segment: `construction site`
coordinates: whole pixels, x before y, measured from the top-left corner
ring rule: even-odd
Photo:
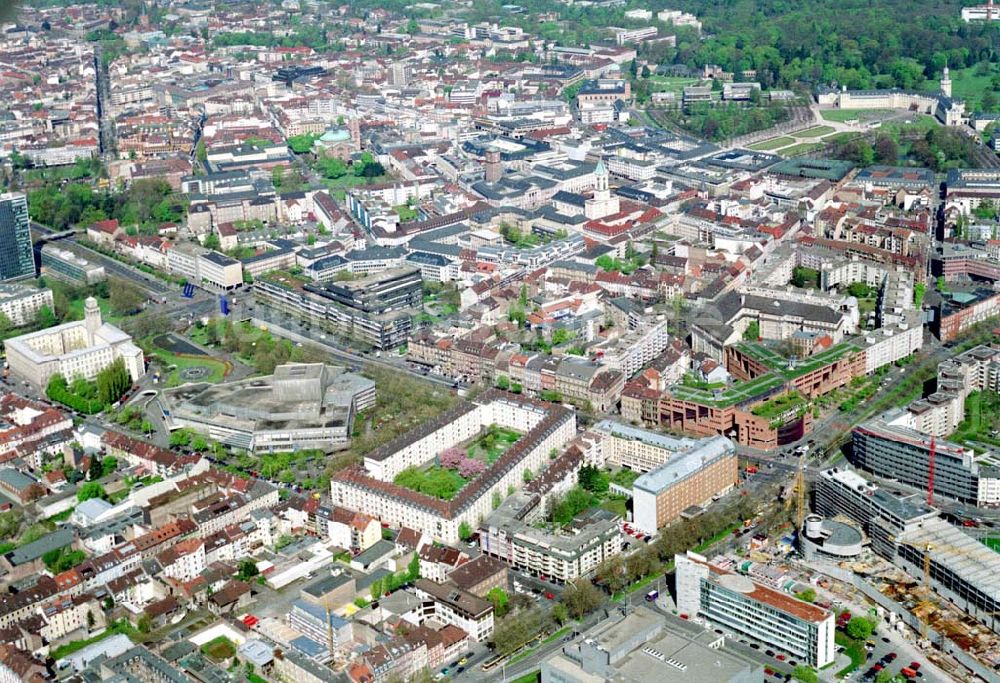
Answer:
[[[916,581],[903,572],[896,570],[885,574],[872,582],[884,596],[899,604],[912,614],[920,622],[921,644],[931,659],[948,671],[947,658],[935,657],[933,645],[942,646],[942,639],[946,639],[991,669],[1000,666],[1000,638],[981,623],[963,612],[947,601],[943,600],[922,582]]]
[[[830,587],[850,595],[857,589],[889,613],[888,620],[901,634],[910,629],[918,634],[917,643],[930,660],[960,679],[970,671],[987,680],[998,680],[1000,660],[1000,554],[941,517],[935,504],[936,482],[940,473],[939,442],[931,435],[927,456],[926,490],[921,494],[906,494],[880,487],[858,474],[841,468],[824,471],[816,482],[816,510],[832,519],[845,516],[863,530],[865,550],[854,558],[841,561],[829,558],[841,571],[830,574],[848,583]]]

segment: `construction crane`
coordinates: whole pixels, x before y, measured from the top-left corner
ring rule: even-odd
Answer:
[[[796,475],[796,515],[797,529],[801,530],[803,526],[806,513],[806,501],[805,462],[808,449],[803,449],[800,454]]]
[[[787,498],[785,498],[785,511],[790,510],[793,504],[796,506],[795,515],[798,530],[801,531],[806,514],[806,486],[804,472],[805,474],[805,461],[807,453],[807,449],[803,446],[800,452],[799,459],[795,476],[792,485],[794,491],[787,489],[788,493]]]
[[[931,556],[930,554],[934,546],[930,543],[926,543],[923,549],[923,582],[928,598],[921,604],[930,602],[928,597],[932,594],[931,577]],[[921,626],[921,636],[926,641],[929,618],[920,620]],[[932,437],[931,453],[934,453],[934,442]],[[933,455],[930,462],[933,463]],[[933,464],[931,471],[933,474]],[[928,495],[932,496],[932,493]]]
[[[935,471],[936,445],[936,440],[934,434],[931,437],[929,453],[928,474],[928,487],[927,500],[928,506],[933,506]]]

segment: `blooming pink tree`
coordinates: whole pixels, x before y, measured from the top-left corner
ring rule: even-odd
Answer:
[[[457,469],[466,457],[465,451],[459,448],[452,447],[441,452],[439,456],[439,462],[441,466],[447,469]]]
[[[467,479],[480,475],[485,471],[486,467],[484,463],[475,459],[465,458],[467,459],[462,460],[459,466],[459,475]]]

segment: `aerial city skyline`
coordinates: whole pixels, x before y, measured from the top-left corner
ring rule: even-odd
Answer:
[[[213,683],[639,682],[1000,681],[1000,287],[1000,9],[993,2],[612,0],[441,2],[286,0],[25,0],[0,12],[0,278],[0,681],[209,681]]]

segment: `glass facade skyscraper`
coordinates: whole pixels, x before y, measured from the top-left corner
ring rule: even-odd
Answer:
[[[35,276],[36,272],[30,231],[27,201],[24,193],[2,193],[0,197],[0,280],[8,280]]]

